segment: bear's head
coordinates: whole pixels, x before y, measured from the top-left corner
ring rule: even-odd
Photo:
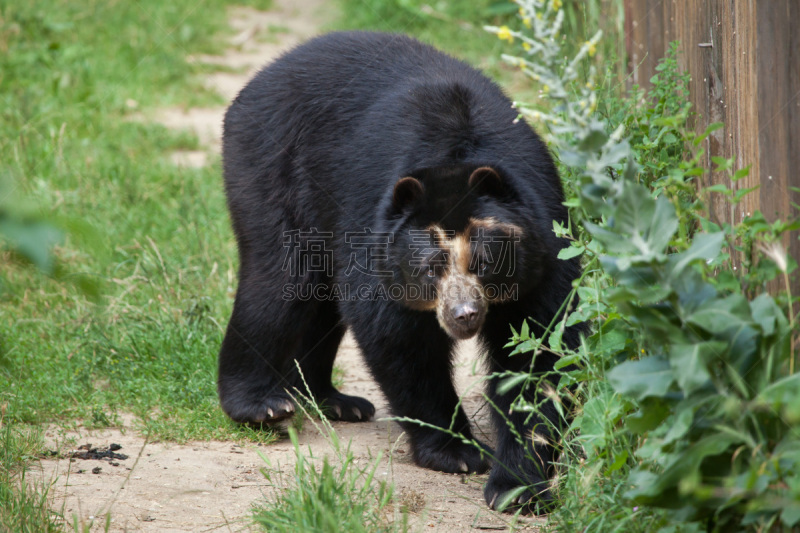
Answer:
[[[490,166],[459,165],[417,171],[398,180],[392,189],[389,213],[395,222],[387,266],[393,271],[393,283],[405,286],[403,304],[419,311],[435,311],[440,325],[454,339],[467,339],[477,334],[481,329],[490,306],[516,299],[526,292],[539,276],[541,268],[535,253],[543,248],[536,232],[530,232],[529,218],[517,193],[499,169]]]

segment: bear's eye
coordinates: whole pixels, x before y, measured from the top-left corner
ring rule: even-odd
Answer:
[[[427,276],[430,277],[434,277],[436,276],[435,267],[432,265],[430,265],[427,272]]]
[[[477,274],[480,276],[486,275],[485,274],[488,268],[488,263],[485,258],[482,257],[478,259],[477,266]]]

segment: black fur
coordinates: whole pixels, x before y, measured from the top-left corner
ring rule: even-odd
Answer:
[[[301,45],[258,73],[236,98],[225,116],[223,154],[226,194],[240,253],[239,287],[219,359],[219,391],[223,409],[233,420],[249,423],[271,422],[292,415],[285,390],[303,389],[294,363],[297,359],[314,398],[328,408],[329,417],[353,421],[369,419],[375,412],[368,400],[342,395],[332,386],[330,376],[336,351],[346,327],[351,328],[371,371],[388,398],[393,414],[456,430],[471,438],[470,428],[451,381],[453,340],[440,325],[433,310],[418,310],[402,301],[375,298],[329,299],[286,298],[285,287],[320,288],[365,286],[374,291],[393,283],[415,283],[407,268],[408,229],[423,229],[432,222],[460,232],[471,218],[491,218],[523,228],[512,281],[521,288],[518,299],[490,305],[479,336],[493,371],[530,369],[531,355],[508,356],[509,323],[517,328],[526,317],[537,335],[553,318],[579,272],[578,260],[560,261],[555,256],[567,243],[554,237],[551,221],[567,222],[558,172],[544,143],[517,115],[500,89],[476,69],[405,36],[373,33],[333,33]],[[546,485],[554,447],[530,445],[531,429],[548,436],[540,417],[558,422],[556,411],[549,403],[534,417],[507,412],[518,391],[499,396],[492,381],[488,395],[499,408],[497,461],[484,492],[490,505],[506,491],[525,483],[541,494],[525,493],[524,511],[552,499]],[[474,448],[435,430],[404,422],[418,465],[447,472],[484,472],[490,467],[487,457]],[[332,232],[333,272],[285,270],[285,231]],[[345,240],[345,233],[365,231],[391,232],[394,240],[376,264],[382,275],[346,270],[355,251]],[[483,165],[495,169],[503,179],[468,189],[470,172]],[[405,176],[414,176],[425,187],[422,201],[418,185],[405,186],[394,196],[394,185]],[[535,358],[535,372],[551,370],[554,358],[544,354]],[[502,416],[508,416],[528,444],[524,447],[516,442]],[[572,328],[563,335],[569,346],[578,343],[578,329]]]

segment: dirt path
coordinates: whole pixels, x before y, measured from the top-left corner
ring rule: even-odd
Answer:
[[[184,445],[149,441],[132,430],[132,420],[126,420],[125,428],[95,431],[83,430],[68,435],[79,445],[88,444],[102,452],[115,443],[114,454],[125,454],[127,458],[43,460],[32,482],[56,480],[51,490],[55,507],[71,525],[75,520],[95,531],[105,531],[107,518],[110,531],[168,532],[173,531],[248,530],[252,504],[282,488],[271,486],[260,471],[268,467],[260,455],[268,458],[271,469],[290,473],[295,461],[292,445],[287,439],[268,446],[239,446],[230,442],[197,442]],[[535,518],[513,522],[510,517],[487,510],[481,491],[487,476],[449,475],[422,469],[412,463],[407,442],[398,425],[382,419],[390,415],[384,398],[364,366],[353,339],[348,335],[341,345],[336,364],[345,370],[343,392],[367,397],[377,406],[375,420],[362,424],[333,423],[342,443],[352,442],[351,449],[358,461],[372,461],[380,451],[384,456],[376,475],[394,483],[396,493],[424,505],[410,516],[413,531],[536,530]],[[267,13],[235,8],[230,21],[238,33],[232,40],[233,50],[221,57],[193,57],[197,61],[215,63],[242,70],[236,73],[223,72],[209,76],[207,83],[231,100],[254,72],[281,52],[316,33],[329,8],[323,0],[305,0],[300,7],[291,0],[276,0],[274,9]],[[163,110],[157,118],[169,127],[191,129],[197,133],[204,148],[200,151],[175,153],[174,162],[183,165],[205,165],[210,154],[218,153],[224,108],[212,109]],[[477,428],[476,435],[490,443],[494,440],[488,429],[488,411],[482,398],[482,372],[473,342],[463,344],[456,371],[459,391],[465,395],[464,407]],[[312,449],[316,458],[331,451],[330,445],[311,423],[305,423],[299,437],[301,447]],[[64,437],[54,429],[47,434],[52,443]],[[75,449],[62,448],[62,453],[68,454]],[[292,475],[282,477],[289,484]]]
[[[288,485],[295,460],[291,443],[286,439],[267,446],[240,446],[230,442],[196,442],[183,445],[161,442],[151,443],[131,430],[108,429],[73,433],[76,443],[103,450],[116,443],[121,446],[115,453],[128,455],[127,459],[107,459],[43,460],[39,479],[56,480],[53,490],[55,508],[71,522],[77,517],[79,522],[91,526],[91,531],[104,531],[107,512],[110,516],[110,531],[168,532],[173,531],[248,530],[251,505],[281,489],[270,485],[260,471],[265,468],[288,473],[283,479]],[[410,516],[414,531],[438,531],[509,530],[512,518],[489,510],[483,501],[482,488],[487,476],[448,475],[419,468],[411,461],[408,444],[396,423],[381,419],[390,416],[385,400],[364,366],[352,337],[346,336],[339,352],[336,363],[345,370],[343,392],[367,397],[376,405],[377,411],[374,421],[359,424],[337,423],[332,424],[343,443],[351,442],[351,449],[360,465],[373,461],[380,451],[385,455],[377,470],[377,477],[394,482],[396,494],[425,505]],[[488,412],[482,399],[480,383],[483,373],[475,357],[475,345],[467,342],[462,348],[456,370],[459,391],[466,391],[464,404],[475,425],[478,437],[492,443],[492,436],[488,429]],[[315,458],[331,453],[330,443],[307,421],[298,437],[301,447],[313,450]],[[524,519],[515,523],[514,530],[535,530],[536,519]],[[54,441],[58,434],[54,431],[47,436]],[[76,448],[62,448],[67,455]],[[269,468],[260,455],[270,460]]]

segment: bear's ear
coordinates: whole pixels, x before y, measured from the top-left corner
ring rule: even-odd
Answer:
[[[392,208],[395,213],[399,213],[412,204],[418,201],[424,195],[424,186],[418,179],[411,177],[403,177],[394,186],[392,201]]]
[[[472,172],[469,178],[468,183],[469,189],[474,191],[480,195],[487,195],[501,198],[507,196],[510,192],[507,184],[497,171],[490,167],[479,167]]]

